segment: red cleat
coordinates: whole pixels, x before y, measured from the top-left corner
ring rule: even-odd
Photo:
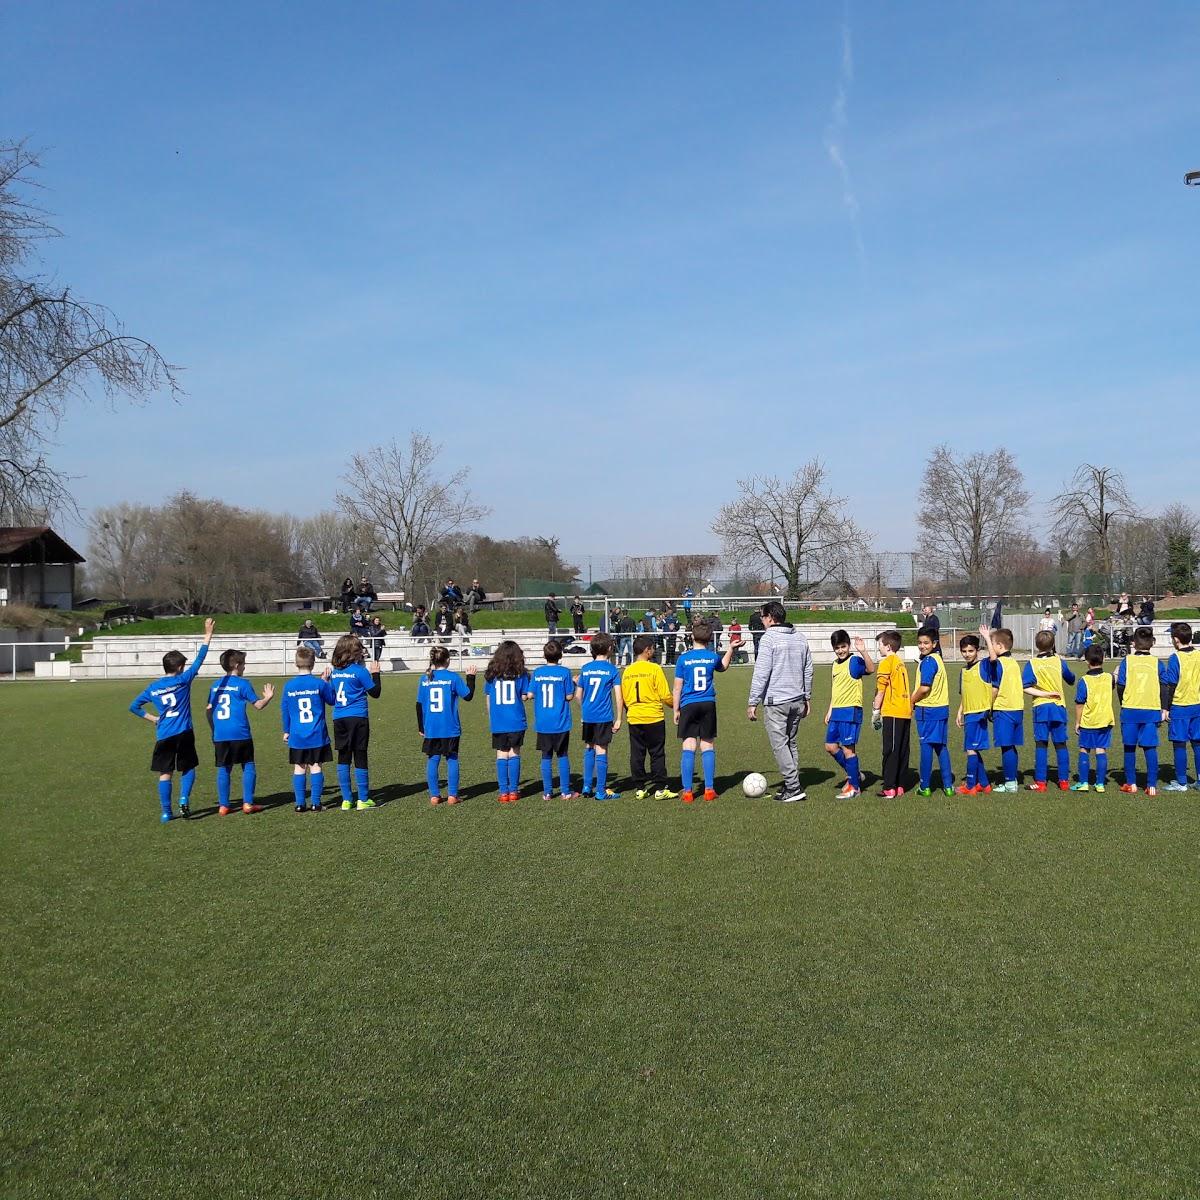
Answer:
[[[430,805],[435,806],[439,805],[443,801],[440,795],[435,796],[430,796]]]
[[[230,814],[231,809],[229,806],[223,805],[218,807],[218,814],[222,816]]]
[[[1138,790],[1136,785],[1126,783],[1121,785],[1120,784],[1119,792],[1127,794],[1136,794]]]
[[[1038,781],[1036,780],[1026,786],[1028,791],[1043,793],[1047,791],[1047,783],[1044,781]]]
[[[243,804],[242,811],[245,814],[251,814],[263,812],[263,806],[256,804]]]
[[[716,789],[706,788],[704,792],[704,800],[708,802],[716,801],[718,793],[714,790]]]
[[[978,794],[979,788],[974,785],[969,786],[964,784],[956,788],[957,794],[965,796]]]
[[[1058,782],[1058,786],[1059,790],[1064,791],[1070,791],[1070,785],[1069,781],[1059,779]]]
[[[684,790],[681,794],[681,799],[684,804],[693,804],[695,797],[692,790]]]
[[[896,796],[903,796],[905,793],[905,789],[902,787],[898,787],[896,790]]]
[[[449,795],[446,800],[447,805],[457,805],[459,802],[459,798],[455,795]]]
[[[989,783],[984,785],[976,785],[976,792],[979,794],[990,794],[992,791],[992,785]]]

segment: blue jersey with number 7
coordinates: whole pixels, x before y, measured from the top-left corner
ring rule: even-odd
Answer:
[[[613,690],[620,685],[620,674],[611,662],[604,660],[595,660],[582,668],[577,682],[581,693],[581,720],[585,723],[602,723],[613,722],[615,717],[613,697]]]

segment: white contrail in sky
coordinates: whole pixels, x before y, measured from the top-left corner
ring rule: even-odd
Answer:
[[[844,144],[848,126],[848,98],[854,75],[851,31],[848,20],[841,25],[842,51],[838,82],[824,138],[824,145],[829,158],[841,176],[843,205],[850,223],[860,266],[865,265],[865,249],[860,226],[859,207],[846,157]]]

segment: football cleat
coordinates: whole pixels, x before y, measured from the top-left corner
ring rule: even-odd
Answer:
[[[684,804],[690,804],[694,803],[695,797],[693,791],[689,789],[690,790],[684,790],[679,796]]]
[[[342,811],[347,812],[353,810],[353,802],[349,800],[343,800],[340,806]]]
[[[1136,794],[1138,790],[1135,784],[1124,783],[1119,786],[1119,792],[1127,794]]]
[[[679,797],[679,793],[674,792],[666,787],[664,787],[657,790],[654,794],[655,800],[674,799]]]
[[[715,789],[710,788],[706,788],[704,792],[704,800],[708,802],[716,801],[718,794]]]
[[[953,797],[955,794],[955,789],[951,786],[942,789],[945,796],[948,797]]]
[[[1092,789],[1089,784],[1085,782],[1076,782],[1069,785],[1069,790],[1072,792],[1088,792]],[[1098,791],[1103,789],[1097,787]]]
[[[358,800],[356,807],[357,810],[368,810],[377,808],[374,800],[369,798],[365,800]]]
[[[650,793],[648,789],[640,788],[634,791],[635,799],[642,800],[646,799]]]
[[[916,790],[916,794],[926,798],[932,796],[932,789],[928,787],[920,787]]]
[[[843,800],[854,798],[860,794],[859,789],[855,788],[847,781],[835,796],[836,799]]]
[[[181,817],[186,820],[190,817],[189,799],[181,799],[179,804],[180,814]]]
[[[1186,783],[1175,780],[1164,785],[1163,791],[1177,793],[1182,792],[1186,792],[1190,789]]]
[[[1102,784],[1095,785],[1093,790],[1098,793],[1104,793],[1106,790],[1106,786]]]
[[[314,803],[311,807],[311,811],[315,813],[324,811],[323,805],[319,803]]]
[[[902,787],[897,787],[896,792],[896,796],[903,796],[905,793],[905,788],[901,786]]]
[[[884,789],[877,794],[882,798],[891,799],[896,798],[898,792],[894,789]]]
[[[957,794],[964,796],[979,794],[980,788],[974,785],[969,786],[965,783],[957,787]]]
[[[172,814],[169,812],[162,812],[160,818],[160,823],[166,823],[172,821]]]
[[[1064,791],[1069,790],[1070,784],[1069,780],[1059,779],[1058,782],[1058,786],[1059,790]]]
[[[218,814],[222,816],[227,815],[231,812],[231,807],[227,805],[220,805],[218,808]]]
[[[439,795],[431,795],[430,800],[430,806],[436,806],[442,803],[442,797]]]
[[[606,790],[605,792],[598,792],[595,797],[597,801],[607,801],[620,799],[620,794],[618,793]]]
[[[307,811],[307,807],[304,805],[296,805],[294,811],[297,813],[303,813]]]
[[[457,795],[449,795],[446,800],[447,805],[456,805],[459,803],[459,799]]]
[[[1147,786],[1145,790],[1145,795],[1149,797],[1156,797],[1158,793],[1157,787],[1151,787]]]
[[[1034,792],[1038,792],[1043,793],[1047,791],[1047,783],[1044,781],[1039,781],[1035,780],[1035,781],[1027,785],[1027,790]]]
[[[251,814],[263,812],[263,806],[253,803],[242,805],[242,812],[245,814]]]

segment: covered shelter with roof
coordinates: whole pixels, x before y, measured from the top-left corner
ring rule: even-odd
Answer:
[[[46,608],[69,609],[73,607],[76,567],[86,560],[47,525],[28,527],[0,527],[0,589],[7,604]]]

